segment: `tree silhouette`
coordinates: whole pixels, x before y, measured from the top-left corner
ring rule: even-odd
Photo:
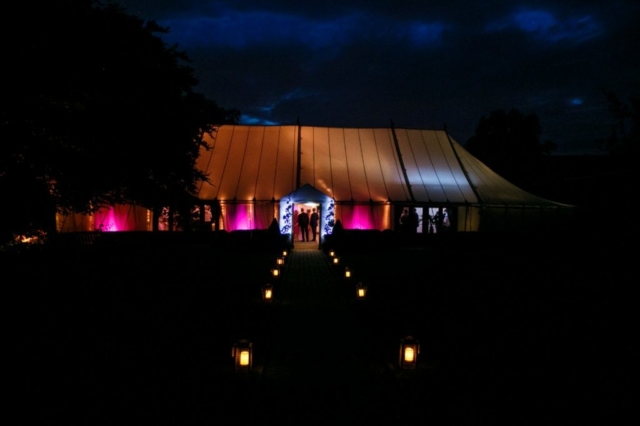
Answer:
[[[550,153],[556,149],[556,144],[550,141],[540,142],[541,126],[537,114],[524,114],[515,109],[509,111],[501,110],[493,110],[488,117],[481,117],[474,134],[468,141],[466,145],[467,150],[500,175],[518,184],[526,184],[532,179],[537,164],[541,157]]]
[[[169,30],[125,13],[118,5],[90,0],[67,0],[59,2],[25,3],[17,4],[12,16],[12,25],[3,27],[2,56],[5,64],[0,101],[0,193],[3,201],[0,223],[0,237],[34,228],[51,228],[55,210],[89,212],[102,206],[118,202],[139,204],[150,208],[161,203],[170,204],[191,198],[198,182],[206,178],[194,167],[204,132],[212,131],[212,124],[232,123],[237,121],[240,112],[222,108],[193,89],[198,82],[188,64],[188,57],[175,46],[167,47],[158,35]]]
[[[611,127],[611,133],[609,137],[606,141],[606,150],[612,155],[616,155],[623,159],[631,159],[640,150],[640,96],[636,95],[629,96],[629,103],[622,102],[617,95],[610,91],[602,90],[607,100],[609,110],[615,119],[615,123]]]

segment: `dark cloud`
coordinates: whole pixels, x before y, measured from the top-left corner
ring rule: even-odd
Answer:
[[[119,2],[128,12],[170,28],[166,43],[175,43],[190,56],[200,82],[198,89],[224,107],[241,109],[246,123],[293,123],[299,118],[306,125],[386,127],[392,119],[397,126],[446,128],[462,144],[471,136],[480,117],[495,109],[517,109],[540,116],[544,138],[559,142],[562,152],[592,150],[598,139],[608,135],[610,122],[601,88],[613,89],[623,99],[639,90],[640,3],[634,0],[599,2],[530,0],[526,2],[498,1],[472,2],[457,0],[433,3],[421,1],[248,1],[161,1],[123,0]]]

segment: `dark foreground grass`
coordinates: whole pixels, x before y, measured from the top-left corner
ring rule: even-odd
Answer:
[[[633,261],[626,256],[634,242],[627,235],[499,235],[457,239],[416,248],[389,251],[359,252],[353,249],[341,254],[341,261],[357,272],[356,279],[367,283],[370,297],[366,320],[375,324],[376,335],[387,341],[399,333],[420,337],[424,351],[422,358],[430,376],[428,380],[415,381],[419,391],[406,393],[416,407],[428,397],[433,421],[444,418],[475,424],[491,424],[499,419],[520,424],[574,424],[589,420],[611,421],[632,406],[626,390],[631,385],[632,345],[629,339],[637,316],[632,302],[635,285]]]
[[[261,304],[259,291],[275,259],[274,251],[201,245],[90,248],[41,251],[2,258],[12,301],[12,328],[18,331],[18,395],[30,407],[25,416],[43,423],[60,422],[90,424],[207,424],[228,422],[229,417],[266,424],[294,424],[293,418],[301,418],[299,424],[323,424],[327,418],[344,420],[340,424],[420,424],[429,423],[493,424],[497,422],[520,424],[575,424],[594,419],[610,423],[628,413],[635,320],[633,267],[624,255],[633,241],[609,235],[516,236],[510,235],[452,239],[421,246],[385,248],[351,247],[340,253],[343,264],[352,267],[354,279],[369,285],[368,303],[351,305],[358,335],[380,363],[371,372],[383,378],[372,380],[367,402],[347,390],[339,394],[311,394],[314,410],[341,410],[345,413],[304,412],[277,396],[269,395],[270,403],[281,404],[266,417],[259,374],[239,376],[234,373],[230,353],[233,340],[243,337],[262,344],[278,325],[278,315]],[[422,351],[417,371],[395,370],[398,338],[410,334],[420,339]],[[344,298],[351,298],[353,289],[345,281]],[[346,408],[350,405],[368,410],[355,412]]]

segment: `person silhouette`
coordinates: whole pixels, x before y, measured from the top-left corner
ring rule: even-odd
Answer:
[[[407,229],[409,233],[414,234],[416,233],[420,223],[420,219],[418,214],[416,210],[416,208],[412,207],[409,212],[408,219],[408,225]]]
[[[409,212],[408,208],[404,208],[402,213],[399,219],[400,227],[400,232],[403,233],[408,233],[409,231],[410,225],[410,221]]]
[[[300,230],[301,236],[301,241],[308,241],[309,239],[308,229],[309,225],[309,216],[308,211],[310,210],[304,211],[306,210],[302,209],[298,216],[298,222]]]
[[[317,237],[317,229],[319,217],[315,207],[314,207],[311,214],[310,219],[310,226],[312,234],[313,241],[315,242]]]
[[[294,241],[298,239],[299,226],[298,219],[299,213],[298,209],[294,209],[293,216],[293,237]]]

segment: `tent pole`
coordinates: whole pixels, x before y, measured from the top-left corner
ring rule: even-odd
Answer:
[[[415,203],[416,202],[411,186],[405,166],[403,160],[395,130],[393,121],[391,121],[390,127],[392,134],[395,147],[398,158],[403,174],[405,181],[406,186],[410,196],[411,201]]]
[[[292,217],[292,222],[290,238],[291,240],[291,247],[293,250],[295,243],[295,237],[296,233],[295,224],[293,221],[295,206],[295,202],[296,201],[292,202],[290,208],[291,208],[290,215],[291,219]]]
[[[300,188],[301,182],[301,130],[300,121],[298,117],[297,122],[298,135],[297,146],[297,159],[296,182],[296,189]]]
[[[318,220],[318,225],[317,223],[318,229],[317,233],[318,243],[318,249],[320,250],[322,246],[322,231],[321,233],[322,227],[322,222],[323,224],[322,217],[322,211],[321,206],[322,208],[322,202],[320,202],[317,208]]]

